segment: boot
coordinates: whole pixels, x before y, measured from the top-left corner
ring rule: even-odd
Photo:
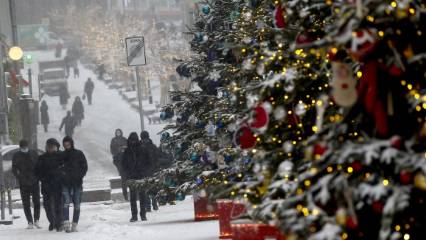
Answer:
[[[27,229],[33,229],[34,228],[33,223],[28,223]]]
[[[132,219],[131,217],[130,222],[133,222],[131,223],[136,222],[138,221],[136,220],[138,220],[136,216],[132,216]]]
[[[147,221],[146,215],[145,214],[141,214],[141,221]]]
[[[56,224],[55,227],[57,232],[62,232],[64,229],[64,223],[58,223],[60,224]]]
[[[71,232],[78,232],[77,228],[78,224],[79,223],[72,223],[72,227]]]
[[[63,227],[66,233],[70,233],[71,231],[71,225],[69,221],[65,221]]]
[[[56,227],[52,224],[50,224],[48,229],[49,231],[53,231],[55,228]]]
[[[37,222],[36,220],[34,224],[35,228],[39,229],[43,228],[40,226],[38,219]]]

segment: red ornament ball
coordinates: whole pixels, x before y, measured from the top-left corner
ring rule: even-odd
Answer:
[[[256,138],[253,132],[249,127],[245,126],[244,126],[235,132],[234,140],[235,144],[240,146],[241,149],[247,149],[255,147],[256,143]]]
[[[403,149],[404,145],[404,141],[401,136],[395,135],[397,136],[393,136],[390,141],[391,143],[391,147],[392,147],[399,150]]]
[[[254,108],[252,112],[252,116],[249,122],[250,127],[255,128],[257,129],[266,127],[268,125],[269,121],[269,112],[267,108],[266,104],[262,104],[264,105],[260,105]]]
[[[358,224],[357,220],[353,217],[348,217],[346,222],[346,226],[351,229],[356,229],[358,228]]]
[[[354,170],[355,171],[360,171],[362,170],[362,166],[361,162],[357,161],[354,161],[351,165],[351,166]]]
[[[375,201],[374,203],[373,201],[372,207],[374,212],[381,214],[382,213],[384,208],[384,204],[380,201]]]
[[[325,144],[320,144],[318,143],[314,145],[314,147],[313,151],[314,155],[318,155],[321,156],[326,152],[328,148]]]
[[[412,173],[406,170],[404,170],[400,172],[400,180],[402,184],[406,185],[411,183],[413,178]]]

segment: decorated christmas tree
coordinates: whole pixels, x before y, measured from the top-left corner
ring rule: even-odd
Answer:
[[[285,9],[300,9],[298,15],[306,11],[311,12],[310,16],[322,16],[318,12],[326,12],[331,14],[322,20],[325,34],[308,43],[298,46],[305,52],[317,51],[325,48],[329,54],[322,61],[331,63],[323,72],[331,71],[329,84],[332,88],[331,98],[334,103],[341,107],[338,122],[328,124],[308,140],[297,145],[303,149],[305,159],[310,161],[305,165],[299,165],[297,172],[296,185],[285,198],[277,202],[272,198],[264,199],[260,208],[254,212],[254,216],[280,226],[290,239],[422,239],[426,236],[422,229],[426,222],[423,212],[425,208],[425,194],[424,115],[424,73],[425,65],[422,59],[425,49],[423,44],[425,27],[424,3],[420,1],[349,1],[345,2],[319,1],[314,5],[307,5],[303,2],[288,1],[283,4]],[[309,149],[321,147],[321,151],[311,154]],[[316,22],[307,23],[306,28],[315,28]],[[294,156],[293,162],[298,162],[302,156]],[[280,183],[279,179],[271,184],[273,188]]]

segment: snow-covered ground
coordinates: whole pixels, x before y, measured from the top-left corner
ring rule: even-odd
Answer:
[[[200,240],[209,240],[218,239],[219,231],[219,225],[217,221],[193,222],[193,210],[192,197],[188,197],[184,202],[178,202],[176,206],[169,206],[161,207],[158,212],[148,213],[148,222],[129,223],[130,215],[129,203],[108,203],[82,204],[79,232],[70,234],[64,233],[50,232],[46,229],[48,225],[43,208],[41,223],[44,229],[36,230],[26,230],[26,221],[22,209],[15,210],[15,214],[21,215],[19,219],[15,220],[14,224],[9,226],[4,226],[0,225],[0,240],[55,240],[59,239],[98,240]]]
[[[48,133],[44,133],[42,126],[39,126],[38,133],[38,142],[39,148],[43,149],[45,141],[49,138],[54,137],[61,141],[65,134],[59,132],[59,128],[62,118],[66,116],[66,111],[70,109],[75,97],[83,95],[84,84],[88,77],[91,77],[95,84],[95,88],[93,96],[93,105],[89,106],[84,100],[85,114],[85,118],[81,127],[76,127],[74,136],[76,148],[82,149],[88,160],[89,170],[84,183],[84,188],[104,188],[109,186],[108,178],[118,175],[116,169],[112,162],[112,158],[109,151],[109,147],[110,141],[114,134],[116,128],[121,128],[126,136],[133,131],[140,132],[140,121],[139,114],[120,96],[116,90],[108,88],[106,84],[97,80],[95,75],[92,71],[85,68],[80,64],[80,77],[75,79],[71,76],[68,80],[69,92],[71,97],[68,103],[67,110],[62,109],[59,103],[59,97],[44,96],[42,100],[46,100],[49,107],[50,123]],[[44,61],[54,59],[54,52],[31,52],[36,62],[29,65],[21,72],[26,73],[28,67],[32,68],[34,79],[38,74],[38,61]],[[157,134],[165,125],[148,125],[148,119],[145,118],[145,127],[150,133],[152,139],[158,146],[160,138]],[[37,86],[33,87],[36,93],[38,90]],[[153,96],[159,99],[158,93]]]

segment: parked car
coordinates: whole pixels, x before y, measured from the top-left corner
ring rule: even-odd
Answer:
[[[19,152],[19,146],[17,145],[4,145],[0,150],[3,160],[3,166],[4,178],[6,187],[9,187],[13,189],[19,187],[18,183],[12,172],[12,162],[13,156],[18,150]],[[44,153],[42,150],[38,150],[38,154],[40,155]]]

